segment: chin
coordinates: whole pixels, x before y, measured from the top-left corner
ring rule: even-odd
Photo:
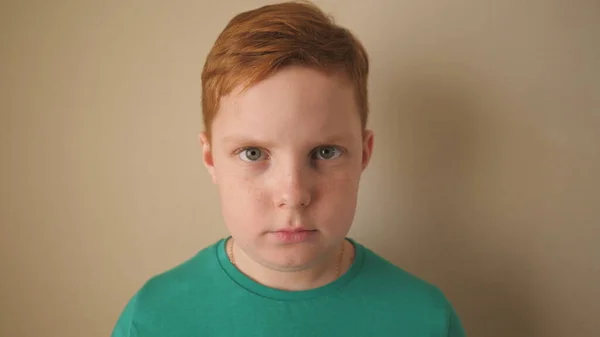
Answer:
[[[300,270],[308,268],[319,262],[321,258],[325,257],[326,253],[324,249],[319,246],[302,244],[303,245],[295,245],[275,248],[274,251],[266,252],[261,259],[277,269],[294,270]]]
[[[291,272],[296,271],[300,271],[312,268],[320,259],[314,258],[312,259],[301,260],[287,261],[270,261],[267,263],[265,263],[265,266],[271,269],[281,271]]]

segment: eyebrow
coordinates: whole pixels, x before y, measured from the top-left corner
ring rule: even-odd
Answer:
[[[244,136],[230,135],[222,138],[223,143],[227,144],[242,145],[257,145],[259,144],[265,146],[265,145],[269,145],[269,146],[273,144],[273,142],[267,141],[256,138]]]
[[[278,142],[252,137],[236,135],[229,135],[222,138],[222,141],[224,144],[240,146],[247,145],[253,145],[260,146],[268,148],[275,147]],[[343,143],[353,138],[348,134],[337,134],[330,137],[325,138],[316,140],[314,144],[323,145],[334,145],[339,143]]]
[[[352,139],[351,135],[347,134],[339,134],[326,138],[322,139],[321,143],[324,144],[331,144],[342,143],[351,139]]]

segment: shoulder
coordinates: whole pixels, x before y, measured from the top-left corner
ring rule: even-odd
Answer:
[[[423,310],[430,310],[433,308],[438,308],[443,311],[448,309],[449,303],[446,297],[439,287],[392,263],[372,250],[357,243],[357,245],[364,255],[364,264],[360,275],[361,283],[376,295],[383,295],[391,301],[397,301],[409,305],[414,309],[423,308]]]
[[[148,305],[157,302],[171,301],[175,298],[182,296],[186,296],[200,288],[204,288],[209,287],[222,272],[217,256],[216,250],[218,243],[215,243],[201,250],[193,256],[180,264],[148,279],[138,292],[137,297],[138,306],[142,304]]]
[[[142,323],[146,321],[156,321],[166,314],[181,310],[181,306],[189,303],[191,298],[199,298],[198,294],[207,293],[216,285],[220,283],[219,279],[223,272],[217,257],[217,248],[220,241],[201,250],[193,256],[179,264],[159,274],[153,276],[147,280],[129,301],[121,314],[113,331],[113,337],[130,336],[136,335],[130,333],[136,329],[136,324]]]
[[[354,283],[354,292],[359,293],[365,306],[375,306],[376,311],[389,315],[388,319],[408,324],[414,324],[419,321],[422,326],[426,326],[445,336],[461,337],[465,335],[461,322],[453,306],[439,287],[397,266],[364,246],[357,244],[357,252],[363,255],[363,265]]]

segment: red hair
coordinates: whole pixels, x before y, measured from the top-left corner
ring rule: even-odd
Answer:
[[[265,6],[236,15],[222,31],[208,55],[202,73],[202,98],[203,120],[209,140],[212,122],[218,111],[220,98],[240,85],[246,88],[266,78],[285,66],[294,65],[306,66],[328,73],[342,70],[354,86],[356,99],[362,125],[366,127],[368,112],[367,81],[369,68],[368,56],[362,44],[346,29],[335,24],[332,19],[314,5],[306,2],[287,2],[278,4]]]

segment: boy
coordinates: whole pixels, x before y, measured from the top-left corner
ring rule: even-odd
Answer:
[[[183,264],[148,281],[126,306],[113,332],[113,337],[245,336],[376,336],[380,337],[465,336],[460,322],[451,305],[438,289],[394,266],[359,243],[346,237],[354,217],[360,176],[369,162],[373,147],[373,133],[367,129],[367,91],[368,57],[360,42],[348,31],[334,24],[315,6],[303,3],[282,3],[239,14],[225,27],[208,56],[202,73],[204,132],[200,135],[204,163],[219,191],[223,217],[231,236],[204,249]]]

